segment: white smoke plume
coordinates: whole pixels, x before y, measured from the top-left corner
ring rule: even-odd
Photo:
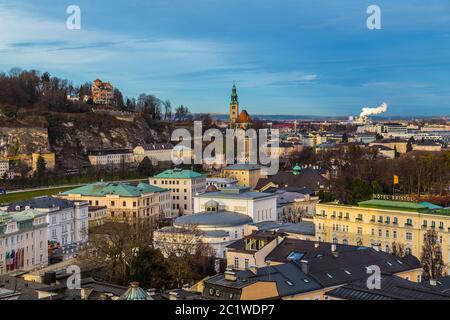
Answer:
[[[375,115],[383,113],[387,111],[387,107],[388,107],[387,103],[383,102],[382,104],[377,107],[372,108],[368,107],[366,107],[362,108],[362,113],[361,111],[360,117],[366,117],[370,115]]]

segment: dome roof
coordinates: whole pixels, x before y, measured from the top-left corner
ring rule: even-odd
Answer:
[[[253,223],[253,221],[249,216],[239,213],[227,211],[220,211],[218,212],[205,212],[187,215],[176,218],[174,222],[174,227],[181,227],[198,226],[199,228],[204,227],[231,227],[244,225]]]
[[[219,203],[218,202],[213,200],[210,200],[205,203],[205,208],[207,212],[216,211],[218,211],[219,207]]]
[[[205,190],[206,193],[210,192],[214,192],[218,191],[218,190],[216,186],[211,184],[211,185],[208,186]]]
[[[119,300],[152,300],[152,299],[149,294],[145,292],[142,288],[139,287],[139,283],[137,282],[132,282],[131,284],[130,282],[130,286],[128,289],[124,294],[119,297]]]
[[[239,115],[237,121],[237,122],[242,123],[249,123],[250,121],[250,117],[246,110],[242,110]]]

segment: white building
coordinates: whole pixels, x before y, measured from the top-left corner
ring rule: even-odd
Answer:
[[[134,156],[132,151],[128,149],[94,149],[89,151],[88,158],[92,166],[117,166],[125,164],[134,164]]]
[[[250,188],[246,187],[232,187],[230,188],[224,188],[219,191],[200,194],[193,197],[194,203],[194,213],[205,211],[209,201],[213,200],[217,202],[220,210],[230,211],[244,214],[248,216],[256,223],[264,221],[277,221],[277,195],[272,193],[256,192],[250,191]]]
[[[134,160],[139,163],[146,157],[150,159],[153,165],[157,165],[160,162],[167,162],[172,161],[172,153],[174,148],[171,143],[160,143],[156,144],[145,144],[136,146],[133,150]]]
[[[47,230],[48,236],[48,242],[53,243],[60,244],[63,250],[67,247],[72,247],[86,243],[88,240],[88,201],[72,201],[48,196],[44,196],[10,204],[7,208],[7,212],[14,212],[29,209],[46,213],[46,221],[48,224]]]
[[[7,179],[13,177],[13,174],[10,169],[9,165],[9,161],[7,160],[0,160],[0,179],[7,178]]]
[[[172,253],[187,251],[193,253],[201,249],[203,254],[222,258],[226,258],[226,247],[233,242],[242,238],[248,234],[249,226],[254,222],[249,216],[241,213],[227,211],[219,209],[219,203],[211,199],[206,205],[206,210],[203,212],[182,216],[175,219],[173,227],[165,227],[155,232],[154,241],[155,245],[167,256]],[[205,247],[199,247],[200,243],[207,245],[211,251],[207,251]]]

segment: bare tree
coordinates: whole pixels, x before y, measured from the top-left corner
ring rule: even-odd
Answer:
[[[429,280],[435,280],[443,275],[445,267],[442,257],[442,249],[438,239],[438,234],[435,230],[431,229],[426,232],[424,239],[424,242],[422,248],[421,261],[423,269],[423,275],[424,279]]]

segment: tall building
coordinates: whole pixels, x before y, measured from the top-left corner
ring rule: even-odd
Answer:
[[[230,107],[230,127],[234,127],[237,121],[239,114],[239,105],[237,91],[235,84],[233,84],[231,96]]]
[[[185,214],[190,214],[194,212],[193,209],[194,209],[192,197],[198,193],[203,193],[206,188],[206,177],[200,173],[190,170],[186,170],[178,168],[166,170],[148,179],[153,185],[171,190],[172,200],[172,207],[171,212],[173,218]]]

